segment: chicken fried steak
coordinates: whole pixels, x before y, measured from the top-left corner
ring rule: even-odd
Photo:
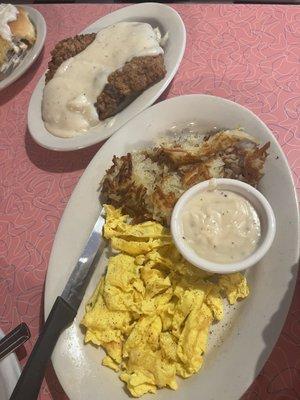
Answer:
[[[100,120],[103,120],[116,114],[126,107],[131,102],[150,86],[164,78],[166,71],[164,64],[164,60],[162,55],[154,56],[136,57],[126,63],[122,69],[116,71],[109,75],[108,82],[105,86],[101,94],[97,97],[96,107]]]
[[[95,104],[96,109],[100,120],[113,116],[122,110],[136,98],[145,90],[165,77],[166,72],[163,55],[154,56],[135,57],[124,65],[121,69],[115,71],[108,76],[108,81],[103,90],[99,95]],[[56,71],[63,62],[81,52],[95,40],[96,33],[86,34],[78,35],[73,38],[67,38],[56,44],[55,48],[51,52],[52,57],[48,65],[48,70],[46,74],[46,84],[52,79]]]
[[[96,33],[92,33],[90,34],[86,34],[78,35],[72,38],[67,38],[57,43],[53,50],[51,52],[51,59],[48,65],[48,70],[46,74],[46,83],[48,83],[53,77],[56,71],[63,62],[70,58],[75,56],[84,50],[93,42],[96,36]]]

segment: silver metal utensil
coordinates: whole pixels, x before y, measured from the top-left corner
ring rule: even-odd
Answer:
[[[5,68],[2,67],[0,70],[0,81],[3,80],[9,76],[12,72],[21,62],[25,57],[26,53],[28,49],[28,46],[23,43],[20,43],[18,47],[18,52],[11,55],[9,59],[6,63]]]
[[[43,329],[23,370],[15,388],[9,400],[37,400],[47,364],[57,341],[62,331],[70,325],[74,319],[93,271],[92,264],[101,244],[105,244],[102,235],[102,231],[105,221],[101,214],[96,222],[82,253],[65,287],[61,296],[58,296],[54,304],[46,321]]]

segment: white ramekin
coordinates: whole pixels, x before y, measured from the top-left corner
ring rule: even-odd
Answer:
[[[231,273],[243,270],[253,266],[261,260],[270,248],[274,239],[276,230],[276,222],[273,210],[266,198],[257,190],[251,186],[238,180],[221,178],[202,182],[192,187],[183,194],[177,202],[173,210],[171,220],[171,231],[175,245],[184,258],[197,267],[210,272],[217,273]],[[180,216],[187,202],[198,193],[207,190],[212,183],[218,189],[231,191],[240,195],[249,201],[255,209],[259,217],[261,225],[261,237],[257,247],[251,255],[244,259],[238,262],[223,264],[212,262],[202,258],[183,240],[180,224]]]

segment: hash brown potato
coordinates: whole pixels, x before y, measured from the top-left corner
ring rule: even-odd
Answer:
[[[172,210],[176,202],[183,193],[192,186],[202,181],[214,178],[227,178],[238,179],[256,187],[263,175],[263,170],[269,144],[260,145],[255,138],[240,130],[226,130],[205,137],[203,141],[196,135],[186,138],[165,142],[156,147],[113,158],[113,165],[107,171],[102,183],[100,199],[102,203],[111,204],[116,207],[121,207],[124,212],[129,214],[135,222],[154,220],[166,225],[169,225]]]

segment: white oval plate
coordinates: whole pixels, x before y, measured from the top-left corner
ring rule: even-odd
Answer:
[[[98,192],[99,182],[110,165],[113,155],[122,155],[135,149],[149,145],[173,126],[189,121],[198,121],[205,133],[214,127],[231,129],[241,126],[264,142],[271,141],[270,154],[266,162],[265,175],[261,182],[260,189],[269,201],[275,213],[278,226],[274,243],[266,257],[255,267],[248,271],[248,277],[251,288],[251,296],[237,306],[226,309],[224,321],[216,325],[213,333],[210,338],[203,369],[197,374],[186,380],[180,380],[179,389],[175,392],[165,389],[158,391],[155,399],[178,399],[234,400],[238,399],[258,374],[268,357],[278,337],[290,305],[296,279],[299,252],[298,225],[299,220],[296,196],[291,174],[287,161],[278,143],[266,125],[249,110],[231,101],[216,97],[204,95],[192,95],[173,98],[155,105],[141,113],[119,130],[97,153],[82,176],[72,195],[63,215],[55,238],[48,269],[45,291],[45,315],[47,316],[57,296],[61,293],[99,213]],[[106,263],[103,255],[92,277],[75,321],[61,336],[53,353],[52,360],[57,375],[64,389],[71,400],[98,400],[99,396],[104,399],[128,400],[128,396],[123,389],[123,385],[116,373],[101,365],[102,351],[90,345],[83,345],[83,334],[80,329],[79,324],[84,312],[84,306],[96,286],[100,276],[105,270]],[[154,399],[150,395],[144,399]]]
[[[96,143],[100,142],[109,137],[133,117],[148,107],[160,96],[170,83],[179,67],[185,49],[186,39],[186,31],[182,20],[178,13],[170,7],[162,4],[150,3],[145,3],[126,7],[105,16],[94,23],[80,33],[86,33],[97,32],[107,26],[122,21],[134,21],[150,23],[154,27],[159,27],[163,35],[168,32],[169,38],[164,48],[165,53],[164,58],[167,71],[165,78],[145,91],[135,100],[122,111],[115,116],[115,123],[111,126],[103,126],[89,130],[87,133],[71,138],[62,138],[54,136],[47,131],[42,120],[41,107],[44,86],[45,74],[41,77],[32,95],[29,106],[28,113],[28,124],[29,130],[34,140],[42,146],[49,149],[60,151],[69,151],[87,147]]]
[[[21,368],[19,362],[15,353],[12,353],[4,358],[4,359],[0,361],[0,400],[9,400],[9,399],[21,373]],[[0,329],[0,339],[4,338],[4,332]]]
[[[33,23],[36,29],[36,41],[32,48],[28,51],[24,58],[16,68],[5,79],[0,81],[0,90],[5,88],[14,82],[26,72],[29,68],[37,59],[43,47],[45,40],[47,30],[45,21],[41,13],[35,9],[29,6],[21,5],[27,12],[30,19]]]

